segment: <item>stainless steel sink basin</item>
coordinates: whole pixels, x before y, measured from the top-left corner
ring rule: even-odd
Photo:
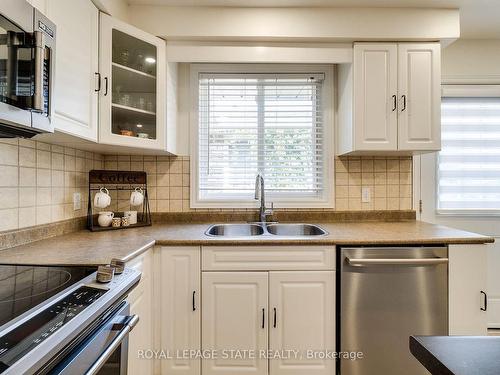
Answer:
[[[209,236],[239,237],[258,236],[275,236],[292,237],[313,236],[324,235],[328,233],[317,225],[309,224],[281,223],[268,224],[252,223],[246,224],[217,224],[210,226],[205,233]]]
[[[325,235],[327,232],[318,226],[311,224],[300,224],[289,223],[285,224],[271,224],[267,225],[267,230],[270,234],[275,235],[291,237],[294,236],[310,236]]]
[[[240,237],[251,236],[256,236],[264,234],[265,231],[262,225],[256,224],[217,224],[210,226],[206,232],[207,235],[212,236]]]

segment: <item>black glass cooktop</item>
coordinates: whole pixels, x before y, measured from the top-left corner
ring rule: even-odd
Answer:
[[[58,293],[76,283],[91,273],[95,271],[95,268],[83,267],[63,267],[0,265],[0,326],[2,326],[28,310],[43,302]]]

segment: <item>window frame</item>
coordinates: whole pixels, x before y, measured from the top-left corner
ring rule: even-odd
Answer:
[[[189,113],[190,133],[190,208],[254,208],[259,206],[258,202],[253,200],[243,201],[239,199],[199,199],[199,152],[199,118],[198,114],[199,92],[199,73],[243,73],[267,73],[271,72],[288,73],[323,73],[325,77],[322,94],[322,102],[324,121],[323,128],[324,142],[324,150],[323,177],[325,182],[322,197],[313,199],[301,197],[277,197],[268,193],[267,198],[268,203],[273,202],[275,208],[334,208],[334,194],[335,190],[334,179],[334,123],[335,119],[334,112],[335,105],[334,84],[334,65],[316,64],[205,64],[196,63],[190,65],[190,109]]]
[[[441,90],[441,97],[500,97],[500,85],[496,84],[453,84],[443,84]],[[444,209],[438,207],[439,201],[439,181],[440,169],[439,171],[440,156],[438,151],[435,160],[436,163],[435,168],[435,190],[436,194],[435,198],[436,206],[435,212],[437,216],[458,217],[462,217],[473,216],[477,217],[500,216],[500,210],[496,209]]]

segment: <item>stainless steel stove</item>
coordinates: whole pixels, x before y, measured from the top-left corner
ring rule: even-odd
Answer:
[[[107,283],[97,282],[95,269],[83,267],[57,267],[0,265],[0,374],[96,374],[100,373],[126,375],[127,342],[128,333],[137,322],[138,317],[129,315],[129,307],[125,299],[130,290],[136,286],[140,278],[140,272],[126,268]]]

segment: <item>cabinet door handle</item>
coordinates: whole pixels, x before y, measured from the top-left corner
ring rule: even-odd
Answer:
[[[406,109],[407,104],[406,95],[402,95],[401,97],[403,101],[403,106],[401,111],[407,110]]]
[[[273,308],[273,327],[276,328],[277,326],[277,309],[275,308]]]
[[[480,308],[481,311],[487,311],[488,305],[487,296],[486,292],[485,292],[481,290],[480,292],[483,296],[484,298],[483,303],[483,307]]]
[[[104,96],[107,96],[108,92],[108,77],[105,77],[104,79],[105,83],[105,87]]]
[[[101,90],[101,74],[99,72],[95,72],[95,74],[97,78],[97,88],[93,91],[98,92]]]
[[[193,291],[192,294],[192,311],[196,311],[195,297],[196,291]]]
[[[393,106],[392,111],[393,112],[396,110],[397,106],[397,97],[396,95],[392,95],[393,102]]]
[[[265,327],[265,310],[266,309],[262,308],[262,321],[261,328],[264,329]]]

